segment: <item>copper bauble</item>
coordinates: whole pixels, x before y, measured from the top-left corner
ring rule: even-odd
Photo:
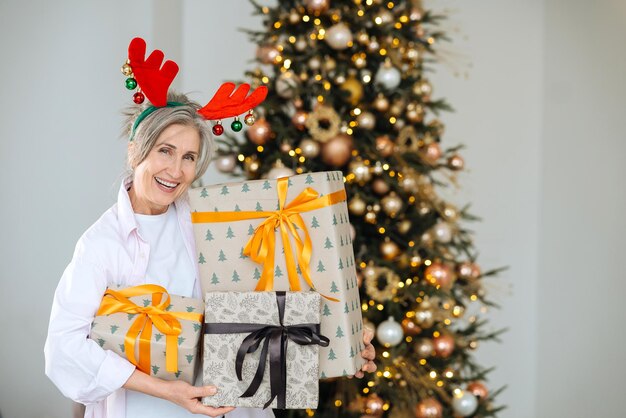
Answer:
[[[386,214],[393,218],[395,217],[402,208],[403,204],[402,200],[396,193],[392,192],[381,200],[382,207]]]
[[[323,162],[328,165],[335,167],[342,167],[349,161],[353,145],[353,141],[351,136],[344,134],[339,134],[331,139],[323,145],[321,156]]]
[[[423,338],[415,342],[415,344],[413,348],[415,353],[421,358],[428,358],[434,354],[434,346],[432,340],[427,338]]]
[[[320,152],[320,144],[316,141],[308,138],[304,138],[300,143],[299,147],[303,156],[307,158],[313,158],[318,156]]]
[[[357,159],[350,162],[348,169],[349,173],[353,175],[356,182],[360,184],[363,184],[367,182],[371,179],[371,174],[369,166],[365,164],[361,159]]]
[[[247,134],[250,141],[258,145],[262,145],[268,142],[271,138],[273,134],[269,122],[264,118],[260,118],[256,123],[247,129]]]
[[[467,386],[467,391],[471,393],[475,396],[481,400],[483,400],[487,398],[489,394],[489,392],[486,386],[481,382],[477,381],[472,381],[474,382],[470,382]]]
[[[389,102],[387,98],[383,95],[381,94],[376,97],[373,103],[375,109],[376,109],[381,112],[386,112],[389,108]]]
[[[446,334],[442,334],[433,338],[434,351],[436,356],[442,358],[447,358],[451,355],[454,350],[455,345],[453,337]]]
[[[460,264],[457,269],[459,276],[467,280],[473,280],[479,278],[481,274],[480,267],[475,263],[467,261]]]
[[[385,260],[391,260],[397,257],[400,251],[396,243],[395,243],[387,238],[380,244],[379,250]]]
[[[441,158],[442,152],[440,147],[437,142],[433,142],[428,144],[421,149],[420,150],[421,155],[427,163],[434,164]]]
[[[372,183],[372,190],[379,195],[385,195],[390,189],[388,183],[384,180],[380,178],[376,178]]]
[[[375,126],[376,122],[376,118],[374,114],[370,112],[362,112],[356,119],[357,122],[359,127],[366,130],[372,130]]]
[[[351,213],[355,215],[360,216],[364,214],[366,210],[366,202],[361,198],[358,195],[352,198],[351,198],[348,204],[348,208],[350,212]]]
[[[382,398],[375,394],[371,394],[366,398],[365,407],[365,411],[368,415],[377,416],[377,417],[382,415],[384,411],[383,410],[383,406],[384,402]]]
[[[405,335],[413,336],[417,335],[421,332],[421,328],[418,327],[412,319],[408,318],[404,318],[401,323],[402,327],[404,331]]]
[[[458,171],[463,169],[464,167],[464,162],[463,158],[459,155],[454,155],[450,157],[449,156],[447,163],[449,168]]]
[[[426,398],[418,403],[415,410],[415,418],[441,418],[443,409],[440,402],[434,398]]]
[[[263,45],[265,46],[260,46],[257,50],[256,56],[262,63],[267,64],[271,64],[275,63],[277,58],[281,54],[276,47],[268,45]]]
[[[303,132],[306,128],[305,124],[308,116],[308,112],[301,110],[297,110],[294,114],[291,119],[292,122],[297,129]]]
[[[424,274],[426,280],[432,285],[439,286],[444,289],[450,289],[453,283],[455,278],[454,274],[448,266],[442,263],[434,262],[429,266],[425,269]]]
[[[305,0],[304,3],[308,13],[318,15],[328,10],[330,6],[330,0]]]
[[[386,158],[392,155],[394,151],[394,144],[388,135],[383,135],[376,138],[375,143],[376,150],[382,157]]]

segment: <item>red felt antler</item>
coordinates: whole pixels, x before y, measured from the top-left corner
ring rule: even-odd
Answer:
[[[129,45],[128,53],[129,61],[131,67],[135,78],[140,88],[154,106],[160,107],[167,105],[167,92],[179,69],[178,65],[174,62],[170,60],[166,61],[161,67],[164,57],[162,50],[154,50],[147,59],[145,59],[146,47],[146,42],[141,38],[138,37],[133,39]]]
[[[228,82],[221,85],[213,97],[203,108],[198,111],[206,120],[219,120],[225,118],[238,116],[252,109],[265,100],[268,90],[266,86],[257,87],[249,96],[250,84],[242,84],[235,90],[236,84]]]

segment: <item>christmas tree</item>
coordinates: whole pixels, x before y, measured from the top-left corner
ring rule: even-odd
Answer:
[[[377,372],[360,379],[339,379],[321,384],[320,406],[316,411],[287,411],[292,416],[347,417],[493,417],[501,409],[493,403],[498,391],[489,392],[485,383],[488,370],[476,362],[472,353],[480,341],[496,339],[499,333],[486,331],[486,321],[479,317],[481,307],[493,305],[485,296],[482,280],[498,271],[481,272],[470,233],[462,223],[475,219],[465,208],[461,209],[441,197],[438,189],[454,183],[464,165],[459,146],[443,147],[444,128],[439,112],[451,109],[443,99],[435,99],[427,76],[437,59],[437,45],[447,38],[438,26],[444,17],[424,9],[419,1],[343,0],[283,0],[273,7],[253,5],[263,20],[264,31],[250,31],[251,39],[259,45],[256,57],[259,65],[246,74],[253,86],[268,85],[269,94],[242,142],[233,136],[222,139],[217,166],[232,172],[236,161],[248,178],[276,177],[311,172],[342,170],[348,194],[359,288],[365,325],[376,330]],[[320,262],[311,272],[327,270]],[[249,125],[255,117],[245,118]]]

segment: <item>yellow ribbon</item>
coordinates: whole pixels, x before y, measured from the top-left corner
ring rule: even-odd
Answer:
[[[182,331],[179,319],[193,321],[202,323],[203,317],[202,313],[180,312],[170,312],[165,310],[170,304],[170,296],[165,288],[157,285],[148,284],[117,290],[107,289],[97,312],[97,316],[108,315],[121,312],[138,315],[130,327],[125,337],[124,348],[127,359],[145,373],[150,374],[150,344],[153,325],[166,336],[166,370],[174,374],[178,371],[177,361],[178,355],[178,347],[177,340]],[[129,297],[152,294],[152,305],[140,306],[129,300]],[[135,344],[139,336],[139,361],[135,356]]]
[[[285,252],[285,258],[290,288],[293,291],[300,291],[301,287],[298,278],[292,250],[289,239],[289,232],[293,236],[296,247],[296,256],[303,278],[310,288],[316,289],[310,277],[310,262],[312,254],[312,242],[308,231],[300,213],[318,209],[338,203],[346,200],[346,193],[344,189],[320,197],[318,192],[311,188],[307,188],[303,191],[289,204],[285,205],[288,186],[288,178],[279,178],[276,183],[280,208],[276,211],[244,211],[222,212],[192,212],[191,217],[193,223],[229,222],[253,219],[266,218],[256,229],[244,249],[242,253],[263,266],[263,271],[255,290],[260,291],[273,290],[274,284],[275,229],[280,228],[281,235]],[[329,300],[338,301],[338,299],[323,296]],[[302,232],[302,238],[298,231]]]

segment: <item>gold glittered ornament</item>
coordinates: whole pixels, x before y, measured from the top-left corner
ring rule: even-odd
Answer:
[[[365,288],[368,295],[373,299],[379,302],[383,302],[392,299],[395,295],[397,291],[397,287],[400,281],[400,277],[391,269],[384,267],[377,267],[374,275],[368,275],[365,279]]]
[[[397,148],[400,153],[414,152],[418,152],[420,143],[418,134],[413,126],[406,126],[400,130],[397,140]]]
[[[308,116],[305,125],[315,140],[324,143],[337,136],[339,131],[341,120],[336,111],[331,106],[318,105]]]
[[[380,244],[379,249],[381,254],[385,260],[392,260],[399,255],[400,250],[397,244],[388,238],[384,238],[386,239]]]
[[[249,175],[255,178],[258,173],[260,166],[260,164],[256,157],[247,157],[244,162],[244,169],[248,175]]]

